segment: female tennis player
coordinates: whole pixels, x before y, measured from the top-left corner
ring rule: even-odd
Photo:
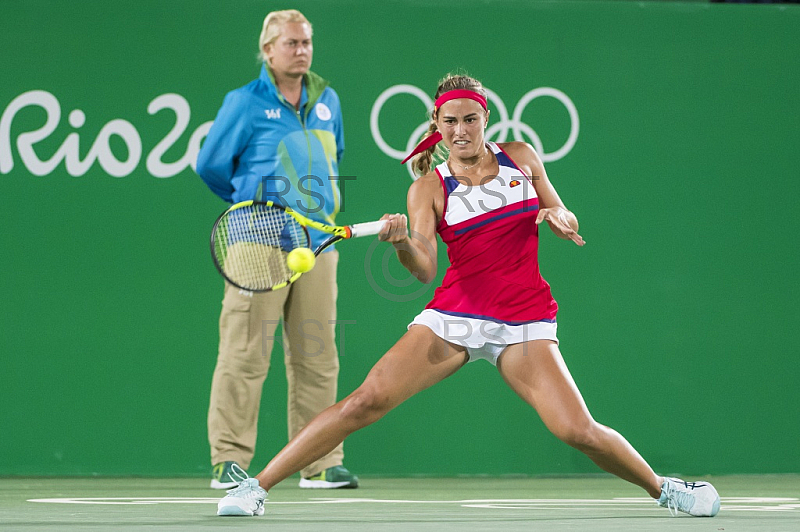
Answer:
[[[467,362],[482,358],[494,363],[508,386],[535,409],[549,430],[563,442],[583,452],[602,469],[643,488],[661,506],[698,516],[716,516],[720,500],[712,484],[660,477],[621,435],[593,419],[561,356],[556,331],[556,304],[538,266],[538,229],[545,220],[556,235],[584,246],[576,216],[566,208],[550,182],[541,161],[530,145],[522,142],[490,143],[483,137],[489,115],[485,92],[478,80],[465,76],[448,76],[438,85],[429,133],[411,155],[415,171],[422,176],[411,185],[408,195],[409,231],[405,214],[388,215],[380,238],[394,245],[400,262],[424,284],[435,279],[437,266],[437,233],[447,245],[451,264],[431,302],[410,324],[406,333],[373,367],[363,384],[341,401],[320,413],[282,449],[254,479],[243,475],[240,484],[218,503],[218,515],[263,515],[263,502],[270,488],[336,447],[350,434],[374,422],[413,395],[456,373]],[[446,159],[431,172],[432,157],[440,141],[449,151]]]

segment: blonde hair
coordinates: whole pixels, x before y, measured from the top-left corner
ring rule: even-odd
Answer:
[[[479,94],[488,99],[488,95],[484,89],[480,81],[465,74],[455,74],[449,73],[440,81],[433,100],[437,99],[444,93],[452,90],[461,89],[470,90]],[[443,161],[447,156],[445,148],[439,142],[433,146],[415,156],[412,160],[412,169],[416,175],[421,176],[430,172],[435,157]],[[436,120],[436,110],[434,109],[431,114],[431,120],[427,134],[422,138],[426,138],[437,131]]]
[[[261,61],[267,63],[268,59],[264,50],[264,45],[273,43],[280,36],[284,26],[288,23],[304,23],[308,24],[313,36],[313,28],[311,24],[301,12],[293,9],[277,11],[271,12],[265,17],[259,39],[259,49],[258,56]]]

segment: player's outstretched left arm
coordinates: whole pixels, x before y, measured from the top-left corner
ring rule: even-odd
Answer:
[[[548,178],[542,162],[535,150],[529,144],[522,142],[513,142],[502,145],[503,147],[526,174],[530,176],[539,200],[539,211],[536,221],[537,225],[546,220],[554,234],[563,239],[571,240],[581,247],[586,243],[578,233],[579,225],[576,216],[566,208]]]

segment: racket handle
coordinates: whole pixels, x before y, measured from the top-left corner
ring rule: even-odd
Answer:
[[[351,232],[351,237],[360,237],[378,234],[382,230],[386,220],[379,220],[379,221],[360,223],[350,226]]]

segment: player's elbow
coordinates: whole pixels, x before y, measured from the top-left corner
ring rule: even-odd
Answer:
[[[436,279],[437,270],[435,266],[434,267],[416,271],[412,272],[412,273],[418,280],[424,284],[430,284]]]

